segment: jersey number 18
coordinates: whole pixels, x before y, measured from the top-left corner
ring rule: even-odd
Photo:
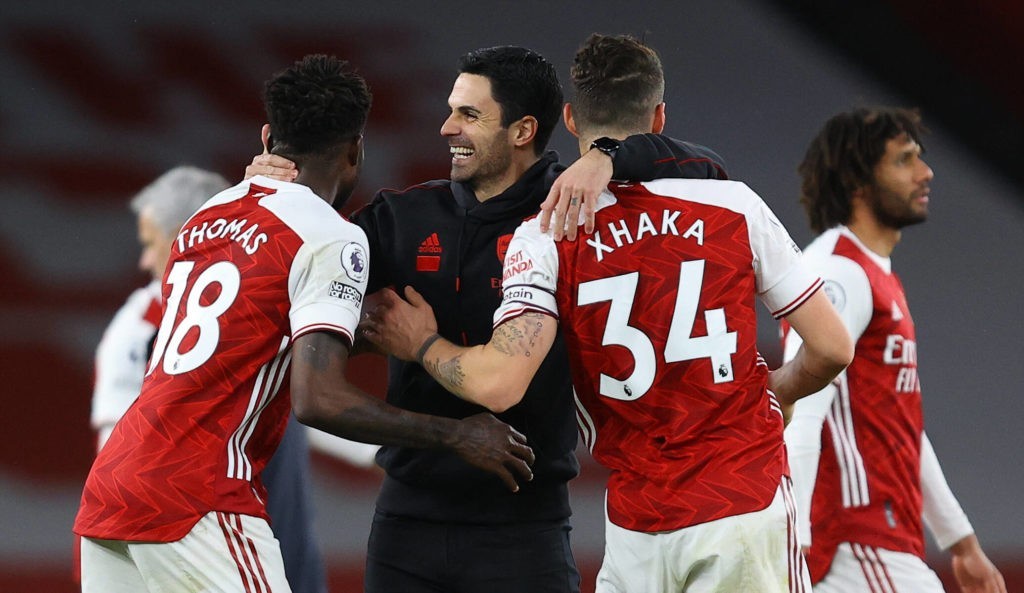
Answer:
[[[166,278],[171,290],[157,336],[147,375],[162,363],[162,370],[170,375],[187,373],[201,366],[212,356],[220,339],[220,330],[218,318],[230,308],[239,293],[241,277],[239,270],[233,263],[225,261],[215,263],[202,272],[191,282],[190,276],[196,263],[188,261],[177,261]],[[215,283],[219,284],[220,292],[207,304],[201,304],[202,295]],[[197,333],[194,344],[185,352],[181,351],[185,339],[194,329]],[[175,324],[186,290],[185,313],[180,323]]]

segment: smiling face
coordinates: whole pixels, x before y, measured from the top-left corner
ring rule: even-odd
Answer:
[[[935,174],[922,158],[921,147],[912,139],[905,135],[887,140],[886,151],[874,169],[874,183],[865,189],[865,198],[875,217],[884,227],[898,229],[925,221],[928,215],[929,183]]]
[[[502,192],[516,180],[513,165],[513,144],[508,127],[503,127],[501,106],[492,97],[490,80],[484,76],[462,73],[456,80],[448,100],[451,113],[442,126],[440,132],[447,140],[452,154],[451,169],[451,180],[469,185],[482,200]]]

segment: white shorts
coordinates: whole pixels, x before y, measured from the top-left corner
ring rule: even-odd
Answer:
[[[760,511],[733,516],[669,532],[649,533],[626,530],[606,520],[606,544],[604,560],[597,577],[596,593],[655,593],[659,592],[720,593],[811,593],[810,581],[805,562],[796,539],[795,514],[789,478],[784,478],[771,505]]]
[[[814,593],[943,593],[944,589],[940,580],[921,558],[913,554],[897,552],[860,544],[842,543],[838,548],[829,570],[824,579],[814,586]]]
[[[215,512],[210,512],[201,519],[186,536],[176,542],[152,543],[81,538],[82,593],[175,593],[183,591],[200,591],[212,593],[291,593],[286,579],[279,545],[266,521],[252,516]]]

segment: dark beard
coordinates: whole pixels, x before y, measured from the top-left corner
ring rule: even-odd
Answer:
[[[895,199],[890,195],[886,195],[884,191],[874,187],[872,191],[871,204],[872,211],[875,217],[883,226],[897,230],[924,222],[927,218],[927,212],[916,212],[909,203]]]

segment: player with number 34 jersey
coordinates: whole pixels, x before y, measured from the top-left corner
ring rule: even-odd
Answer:
[[[87,537],[134,541],[177,541],[211,510],[266,518],[264,503],[266,493],[258,477],[280,441],[290,410],[287,378],[292,342],[305,332],[325,330],[340,333],[351,341],[359,316],[369,269],[364,231],[342,218],[306,186],[257,177],[216,195],[184,225],[174,244],[163,283],[164,310],[141,395],[117,425],[106,447],[100,452],[85,487],[75,532]]]
[[[787,468],[781,434],[784,421],[778,403],[766,387],[769,369],[757,350],[755,293],[777,318],[799,307],[822,283],[799,264],[799,250],[765,203],[743,183],[727,181],[675,179],[633,184],[616,184],[598,200],[596,232],[573,242],[554,242],[535,219],[519,228],[509,248],[504,281],[505,299],[495,314],[495,325],[531,309],[557,317],[567,339],[582,435],[596,460],[611,470],[607,504],[608,520],[627,529],[647,532],[673,530],[768,507]]]

